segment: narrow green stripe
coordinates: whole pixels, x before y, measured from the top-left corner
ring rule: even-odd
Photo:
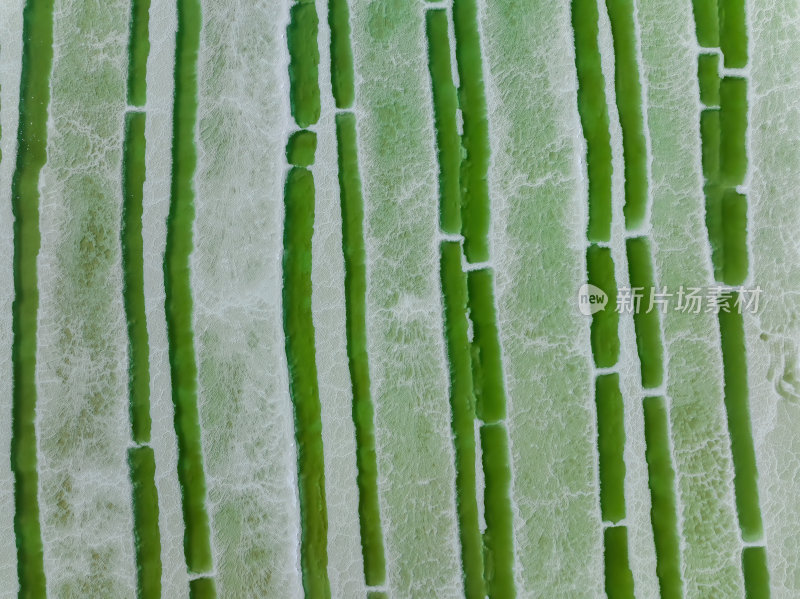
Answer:
[[[290,22],[287,28],[287,40],[290,57],[289,68],[291,113],[299,127],[304,128],[317,122],[320,115],[320,93],[318,83],[319,50],[317,46],[318,18],[314,4],[304,2],[293,5],[290,12]]]
[[[627,229],[635,229],[643,225],[646,215],[648,189],[647,172],[647,154],[642,107],[642,91],[640,83],[633,11],[633,0],[605,0],[611,25],[615,58],[615,92],[622,133],[624,163],[625,193],[624,215]]]
[[[670,450],[668,419],[665,403],[663,397],[646,397],[643,401],[646,453],[645,453],[648,469],[648,482],[651,498],[651,522],[653,530],[657,562],[656,568],[662,599],[679,599],[683,596],[680,574],[680,556],[677,513],[677,505],[675,493],[675,477]]]
[[[611,233],[611,189],[612,169],[608,111],[605,93],[605,86],[598,43],[598,9],[596,0],[571,0],[571,16],[575,42],[575,60],[578,83],[577,100],[582,129],[587,146],[586,156],[588,176],[588,223],[587,236],[590,241],[609,241]]]
[[[512,599],[515,595],[513,566],[514,560],[512,514],[510,500],[511,468],[510,470],[507,430],[503,424],[482,424],[480,431],[485,488],[484,494],[486,529],[484,535],[484,565],[487,596],[493,599]]]
[[[37,257],[40,248],[38,184],[41,170],[46,161],[48,108],[50,99],[49,80],[52,67],[53,18],[53,0],[28,0],[23,11],[23,43],[21,73],[17,159],[12,184],[12,210],[14,218],[14,282],[15,296],[12,306],[12,372],[13,380],[12,403],[12,432],[10,459],[15,481],[15,506],[14,525],[17,548],[17,570],[20,597],[31,598],[45,597],[46,591],[38,500],[37,445],[35,426],[36,390],[36,345],[38,304]]]
[[[698,77],[701,102],[707,106],[718,106],[720,102],[719,91],[720,82],[719,71],[719,54],[707,54],[701,53],[698,57]]]
[[[749,261],[747,247],[747,198],[733,189],[726,189],[721,196],[721,227],[723,251],[722,274],[721,278],[724,283],[734,286],[743,284],[747,276]]]
[[[719,44],[723,54],[725,68],[742,68],[747,65],[748,57],[746,22],[745,0],[719,0]]]
[[[719,35],[719,31],[718,0],[692,0],[697,40],[700,46],[708,48],[714,48],[718,47],[720,42]]]
[[[456,242],[442,242],[441,247],[441,259],[440,272],[443,296],[445,336],[449,364],[451,408],[456,467],[456,495],[465,595],[466,599],[485,599],[486,593],[483,576],[483,560],[482,541],[479,526],[476,481],[475,410],[467,317],[467,278],[462,269],[461,261],[462,255],[460,245]]]
[[[333,94],[337,108],[343,109],[351,107],[354,101],[354,72],[353,59],[350,40],[350,29],[348,0],[329,0],[328,17],[331,36],[330,50],[331,54],[331,81]]]
[[[461,142],[457,126],[458,96],[452,77],[451,54],[449,44],[447,15],[445,10],[438,9],[426,11],[426,26],[428,42],[428,63],[431,80],[436,137],[438,153],[439,178],[440,226],[444,232],[452,234],[461,232],[461,194],[460,190]]]
[[[133,511],[135,546],[137,569],[137,598],[142,599],[158,599],[161,595],[161,576],[162,572],[160,535],[158,522],[159,514],[158,498],[155,483],[155,461],[153,449],[145,446],[128,449],[128,459],[133,491]]]
[[[737,509],[743,540],[748,541],[760,541],[763,536],[757,481],[758,475],[751,427],[747,377],[747,367],[743,318],[736,300],[742,298],[737,294],[726,294],[721,297],[721,309],[718,315],[719,321],[724,372],[724,393],[734,470],[734,483]]]
[[[190,599],[215,599],[216,593],[214,578],[204,577],[191,580],[189,586],[189,595]]]
[[[341,113],[336,116],[336,130],[339,153],[338,165],[342,218],[342,232],[345,274],[347,350],[353,395],[353,419],[355,426],[357,452],[356,457],[361,539],[366,583],[370,586],[382,585],[385,580],[385,564],[379,506],[377,460],[375,449],[374,412],[371,396],[366,333],[366,258],[363,230],[364,213],[359,174],[355,116],[351,113]]]
[[[607,304],[604,309],[597,311],[592,315],[591,332],[591,342],[592,352],[595,364],[598,368],[611,367],[618,362],[620,346],[618,334],[619,313],[613,304]],[[587,250],[587,261],[588,283],[600,288],[606,294],[610,302],[614,302],[618,292],[615,277],[615,271],[610,249],[592,244]]]
[[[624,486],[626,469],[624,459],[625,436],[623,399],[619,386],[619,375],[615,373],[596,377],[595,396],[597,412],[600,494],[601,515],[604,521],[617,522],[625,518],[625,509]]]
[[[767,561],[766,552],[764,547],[745,547],[742,554],[742,563],[745,586],[745,595],[746,599],[769,599],[770,595],[769,574],[767,566]]]
[[[286,351],[298,454],[298,480],[301,520],[301,565],[306,597],[323,598],[330,596],[327,568],[327,520],[321,414],[315,355],[315,339],[311,305],[312,297],[311,269],[312,265],[312,242],[315,208],[315,191],[312,173],[305,168],[293,167],[288,173],[285,188],[285,208],[283,274],[283,314]]]
[[[632,573],[629,567],[628,556],[627,529],[623,526],[605,528],[604,534],[605,560],[605,588],[608,599],[634,599],[634,586]]]
[[[150,0],[131,0],[131,10],[129,40],[128,91],[128,103],[133,106],[143,106],[146,101],[146,75],[147,61],[150,49],[149,36],[149,16]]]
[[[175,425],[178,448],[178,476],[181,487],[184,522],[184,549],[187,566],[191,573],[209,572],[213,567],[209,523],[205,508],[206,490],[197,399],[197,372],[192,325],[193,300],[191,291],[189,258],[193,247],[192,230],[195,215],[193,182],[197,158],[194,140],[197,106],[197,77],[196,70],[201,24],[200,0],[178,0],[175,69],[175,93],[174,97],[171,195],[164,260],[165,286],[165,305]]]
[[[747,171],[746,139],[747,121],[747,83],[745,79],[736,77],[724,77],[720,82],[720,182],[728,186],[743,184]]]
[[[654,286],[654,280],[649,243],[646,237],[628,238],[626,243],[627,255],[631,288],[641,295],[639,307],[633,314],[638,354],[640,361],[642,385],[646,388],[654,388],[662,384],[663,378],[662,349],[661,343],[658,306],[654,306],[652,310],[648,311]]]
[[[489,423],[501,420],[506,416],[506,402],[503,378],[502,359],[497,328],[493,292],[493,274],[489,268],[469,271],[467,278],[468,284],[468,302],[470,319],[473,326],[472,356],[473,376],[473,385],[476,398],[476,413],[481,420]]]
[[[486,101],[485,96],[476,0],[454,0],[452,9],[455,35],[456,54],[460,84],[458,95],[463,118],[463,145],[466,152],[461,165],[462,219],[462,231],[464,238],[464,252],[469,262],[482,262],[489,259],[489,248],[488,235],[490,215],[490,204],[488,186],[488,172],[490,148]]]
[[[133,440],[137,443],[149,443],[151,424],[149,394],[149,350],[144,297],[142,219],[143,186],[145,178],[145,113],[127,113],[125,123],[125,139],[123,151],[123,203],[121,237],[124,286],[124,300],[129,340],[129,387],[130,415]]]

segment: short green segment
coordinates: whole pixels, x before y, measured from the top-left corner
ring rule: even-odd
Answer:
[[[317,135],[312,131],[304,130],[300,130],[293,133],[289,138],[286,149],[287,160],[291,165],[304,167],[312,165],[315,159],[315,154],[317,143]]]
[[[133,491],[133,511],[135,546],[137,569],[137,598],[142,599],[158,599],[161,595],[161,576],[162,572],[160,535],[158,522],[159,512],[157,490],[155,484],[155,458],[152,448],[144,446],[129,448],[128,459]]]
[[[451,55],[449,44],[447,15],[445,9],[427,10],[426,23],[428,46],[428,63],[432,87],[433,107],[438,155],[439,178],[440,226],[445,233],[456,234],[461,233],[461,193],[460,180],[461,158],[461,141],[457,125],[458,96],[452,77]]]
[[[746,599],[769,599],[770,595],[769,572],[768,573],[766,551],[764,547],[753,546],[744,548],[742,554],[742,564],[745,586],[745,595]]]
[[[651,309],[654,287],[654,278],[649,243],[645,236],[627,239],[626,245],[634,312],[633,314],[638,354],[640,361],[642,385],[646,388],[658,387],[663,382],[663,360],[659,316],[659,306],[655,303]]]
[[[481,269],[468,272],[468,303],[470,319],[473,326],[472,359],[474,392],[476,397],[476,412],[479,418],[485,422],[495,422],[503,419],[506,414],[506,402],[503,375],[501,349],[499,342],[493,293],[493,275],[491,269]]]
[[[706,109],[701,112],[700,117],[700,128],[702,148],[702,161],[703,173],[708,182],[717,184],[719,173],[720,151],[720,109]]]
[[[604,532],[605,574],[605,588],[608,599],[634,599],[634,586],[632,573],[629,566],[628,553],[627,528],[623,526],[607,527]]]
[[[17,549],[17,573],[20,597],[45,597],[46,589],[38,501],[37,445],[35,425],[36,401],[36,347],[38,302],[37,257],[40,246],[39,219],[39,175],[46,160],[48,107],[50,102],[49,81],[52,65],[53,19],[53,0],[28,0],[23,11],[22,54],[17,160],[12,183],[12,210],[14,218],[14,284],[15,296],[12,306],[12,435],[10,447],[11,468],[14,474],[14,496],[15,504],[14,525]]]
[[[151,424],[150,412],[149,363],[149,348],[144,299],[142,219],[143,207],[143,186],[145,179],[145,113],[133,112],[126,115],[123,155],[123,204],[121,234],[122,259],[124,283],[124,300],[129,340],[128,348],[129,364],[129,392],[130,414],[133,442],[138,443],[149,443]]]
[[[131,9],[129,41],[128,88],[128,103],[133,106],[143,106],[146,101],[146,68],[150,48],[149,37],[149,18],[150,0],[131,0]]]
[[[486,100],[484,89],[483,72],[476,0],[454,0],[452,9],[455,37],[455,46],[460,85],[458,95],[463,117],[463,144],[465,155],[461,163],[461,181],[462,203],[461,207],[462,231],[464,238],[464,252],[468,261],[473,263],[487,261],[489,257],[489,244],[488,235],[490,216],[490,204],[488,182],[488,171],[490,150]]]
[[[197,398],[197,372],[192,325],[193,300],[191,291],[189,258],[193,247],[192,231],[195,213],[193,181],[197,159],[194,137],[197,108],[197,80],[196,69],[201,27],[201,10],[199,0],[178,0],[178,27],[176,36],[175,87],[173,121],[171,201],[167,223],[167,235],[164,262],[166,315],[175,427],[178,447],[178,477],[181,486],[184,522],[184,552],[189,573],[203,573],[213,569],[209,523],[205,508],[206,489]]]
[[[637,62],[637,43],[634,19],[634,0],[605,0],[611,25],[615,59],[615,91],[623,141],[625,203],[623,208],[626,228],[630,230],[644,226],[646,216],[648,192],[647,167],[647,149],[644,131],[644,121],[642,109],[642,92],[639,75],[639,66]]]
[[[729,285],[742,285],[747,277],[748,267],[747,234],[747,198],[733,189],[728,189],[723,192],[720,202],[720,216],[722,249],[721,278],[723,282]]]
[[[319,51],[317,46],[318,18],[314,3],[301,2],[291,7],[290,22],[287,28],[287,40],[290,57],[289,68],[291,113],[299,127],[304,128],[317,122],[320,115],[320,92],[318,82]]]
[[[216,590],[213,578],[207,577],[192,579],[189,584],[189,595],[190,599],[216,599]]]
[[[759,503],[757,480],[758,476],[750,417],[747,377],[747,366],[743,320],[739,294],[724,294],[721,299],[721,309],[718,315],[719,321],[724,372],[724,393],[734,470],[734,484],[737,509],[743,540],[749,542],[760,541],[763,536],[763,529]]]
[[[616,364],[618,360],[620,347],[618,333],[619,314],[613,304],[606,304],[605,308],[594,313],[592,317],[591,332],[591,344],[595,365],[600,368],[610,367]],[[587,250],[587,261],[588,283],[601,289],[606,295],[610,302],[614,302],[618,292],[614,274],[614,265],[609,248],[591,244]]]
[[[648,480],[651,498],[651,521],[653,530],[657,562],[656,568],[662,599],[680,599],[683,595],[681,581],[680,555],[676,496],[675,491],[675,474],[671,458],[668,422],[668,415],[664,399],[660,397],[646,397],[643,401],[646,450],[645,454],[648,468]]]
[[[510,496],[511,472],[509,460],[508,434],[504,424],[482,424],[480,431],[482,454],[482,461],[485,483],[484,497],[486,529],[484,536],[484,567],[487,596],[492,599],[512,599],[515,595],[513,566],[514,562],[512,514]]]
[[[283,314],[286,352],[297,442],[300,510],[302,527],[301,534],[301,566],[306,597],[330,597],[330,591],[327,573],[327,519],[321,414],[315,355],[315,339],[311,305],[312,297],[311,266],[315,207],[315,191],[312,173],[305,168],[295,167],[288,172],[285,188],[284,252],[283,259]]]
[[[619,375],[615,373],[598,376],[596,380],[595,393],[597,416],[600,492],[600,506],[603,520],[609,522],[620,522],[625,516],[624,486],[626,469],[624,459],[625,436],[623,400],[619,385]]]
[[[350,108],[354,101],[354,72],[353,59],[350,40],[350,29],[348,0],[329,0],[328,16],[331,38],[330,52],[331,56],[331,77],[332,89],[336,107],[340,109]]]
[[[612,161],[609,129],[610,125],[598,41],[598,9],[596,0],[571,0],[572,24],[575,41],[575,59],[578,82],[577,101],[583,134],[586,140],[586,157],[588,173],[588,225],[587,236],[590,241],[609,241],[611,233],[611,195]]]
[[[461,248],[457,242],[443,242],[441,246],[441,266],[440,270],[444,308],[445,339],[449,363],[451,419],[455,451],[456,481],[456,495],[465,595],[466,599],[485,599],[486,591],[483,576],[483,554],[479,522],[476,489],[475,405],[467,321],[467,278],[461,267]]]
[[[693,0],[693,6],[697,40],[700,46],[708,48],[715,48],[719,46],[720,42],[718,0]]]
[[[367,599],[388,599],[389,596],[388,593],[380,591],[369,591],[367,594]]]
[[[742,68],[747,65],[748,57],[748,43],[746,27],[746,21],[745,0],[719,0],[719,44],[723,54],[725,68]]]
[[[719,54],[711,54],[701,53],[698,57],[698,77],[701,102],[707,106],[718,106],[720,102],[719,87],[720,89],[719,64]]]
[[[336,114],[336,130],[339,156],[338,160],[342,222],[342,240],[345,270],[345,286],[347,349],[353,396],[353,419],[355,427],[357,452],[356,456],[360,527],[366,584],[372,586],[382,585],[385,580],[385,563],[379,505],[377,461],[375,449],[374,412],[371,395],[366,332],[366,257],[363,228],[364,212],[358,166],[356,123],[353,113]]]
[[[720,83],[720,182],[728,186],[743,184],[747,171],[746,137],[747,123],[747,83],[745,79],[737,77],[724,77]]]
[[[709,241],[711,248],[711,254],[715,280],[720,281],[724,281],[725,250],[724,233],[723,229],[724,225],[723,208],[723,191],[718,184],[711,183],[707,183],[704,188],[706,207],[706,218],[705,218]]]

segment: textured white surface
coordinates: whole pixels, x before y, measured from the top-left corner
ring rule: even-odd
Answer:
[[[48,595],[63,597],[133,597],[135,582],[131,496],[126,452],[129,436],[127,377],[127,334],[123,307],[120,244],[121,200],[121,160],[126,89],[128,1],[120,0],[97,4],[56,0],[54,11],[54,50],[47,146],[48,160],[41,173],[40,231],[41,247],[38,263],[40,301],[37,346],[37,419],[40,515]]]
[[[199,93],[197,148],[195,247],[191,260],[195,342],[199,374],[198,394],[217,586],[219,596],[298,597],[302,595],[299,562],[299,516],[292,402],[289,395],[281,308],[284,156],[289,124],[286,41],[284,36],[288,15],[288,2],[227,0],[219,2],[205,2],[198,69]]]

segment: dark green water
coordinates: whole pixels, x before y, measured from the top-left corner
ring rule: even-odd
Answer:
[[[627,539],[627,529],[623,526],[607,527],[604,532],[605,562],[605,588],[608,599],[634,599],[634,586],[632,573],[629,567]]]
[[[338,168],[342,217],[342,232],[345,276],[346,323],[348,360],[353,394],[353,416],[356,438],[357,483],[359,490],[359,519],[366,583],[370,586],[382,585],[385,580],[385,563],[379,505],[377,460],[375,449],[374,412],[370,389],[366,331],[366,258],[363,227],[364,214],[358,165],[356,123],[353,113],[336,114],[336,130],[338,145]]]
[[[300,130],[293,133],[288,140],[286,150],[287,161],[292,165],[305,167],[313,164],[315,159],[315,154],[317,143],[317,135],[312,131],[304,130]]]
[[[197,399],[197,371],[192,324],[193,299],[191,290],[189,258],[193,247],[192,230],[195,215],[193,181],[197,158],[194,141],[197,107],[197,62],[201,24],[200,0],[177,0],[178,29],[176,34],[175,87],[173,122],[171,199],[167,224],[167,236],[164,260],[165,286],[165,304],[175,426],[178,449],[178,478],[181,486],[184,523],[184,551],[188,570],[192,573],[204,573],[213,569],[213,561],[211,552],[209,522],[205,507],[206,490]]]
[[[128,103],[133,106],[143,106],[146,101],[146,75],[147,61],[150,49],[149,36],[149,18],[150,0],[131,0],[131,10],[129,38],[128,91]]]
[[[625,444],[624,413],[623,399],[619,386],[619,375],[615,373],[598,376],[596,380],[595,395],[597,414],[600,492],[601,515],[604,521],[618,522],[625,517],[625,507],[624,486],[626,469],[623,455]]]
[[[457,128],[458,95],[452,79],[451,57],[449,44],[447,14],[443,9],[426,11],[426,25],[428,44],[428,63],[432,85],[433,107],[438,155],[439,178],[440,226],[445,233],[456,234],[461,231],[461,190],[460,186],[461,154],[461,141]]]
[[[162,572],[161,555],[161,545],[158,518],[159,512],[157,490],[155,484],[155,460],[152,448],[143,446],[128,449],[128,463],[131,475],[133,494],[133,509],[135,548],[137,568],[137,598],[142,599],[158,599],[161,595],[161,576]]]
[[[330,51],[331,55],[331,79],[333,94],[337,108],[343,109],[352,107],[354,99],[354,73],[353,60],[350,39],[350,29],[348,0],[330,0],[328,8],[328,18],[331,35]]]
[[[456,483],[456,495],[461,551],[462,568],[464,573],[465,596],[469,599],[485,599],[486,591],[483,576],[483,558],[482,541],[479,526],[476,486],[475,407],[467,322],[467,278],[461,267],[461,246],[456,242],[442,242],[440,270],[443,295],[445,336],[449,365],[450,387],[449,391],[452,414],[452,429],[455,449]]]
[[[644,120],[642,110],[642,92],[640,84],[633,11],[633,0],[605,0],[611,25],[615,58],[615,92],[622,132],[625,184],[625,197],[624,212],[626,228],[630,230],[638,228],[645,223],[648,191],[647,170],[647,151],[644,133]]]
[[[680,569],[680,552],[678,528],[677,503],[675,493],[675,475],[670,450],[668,417],[663,397],[646,397],[643,402],[646,451],[645,454],[648,467],[648,482],[651,498],[651,522],[653,530],[657,562],[656,568],[662,599],[679,599],[683,596]]]
[[[747,167],[746,142],[747,120],[747,84],[745,79],[736,77],[724,77],[720,83],[720,182],[727,186],[735,186],[743,183],[746,175]]]
[[[591,344],[595,365],[601,368],[614,366],[618,360],[620,347],[618,333],[619,314],[615,308],[614,302],[617,295],[617,287],[614,275],[614,265],[609,248],[598,246],[592,243],[587,250],[587,261],[588,283],[596,286],[606,293],[609,303],[601,310],[592,315],[591,334]]]
[[[590,241],[609,241],[611,233],[611,187],[612,169],[608,111],[598,43],[598,4],[592,0],[572,0],[571,15],[575,41],[575,58],[578,82],[578,109],[584,136],[587,144],[587,152],[589,219],[587,236]]]
[[[626,244],[631,288],[639,288],[642,295],[641,303],[638,311],[633,314],[638,354],[640,361],[642,385],[646,388],[654,388],[662,384],[663,378],[662,349],[661,343],[658,306],[654,306],[652,310],[648,312],[654,281],[649,243],[646,237],[628,238]]]
[[[742,556],[742,563],[745,586],[745,595],[746,599],[769,599],[770,595],[769,576],[767,562],[766,551],[764,547],[745,547]]]
[[[719,0],[719,44],[723,54],[725,68],[742,68],[747,65],[748,57],[746,22],[745,0]]]
[[[698,77],[701,102],[707,106],[718,106],[720,102],[719,87],[720,87],[719,66],[719,56],[716,54],[699,54],[698,59]]]
[[[700,46],[708,48],[713,48],[718,47],[720,42],[719,31],[719,13],[717,0],[692,0],[697,39]]]
[[[49,80],[52,67],[53,0],[27,0],[23,14],[23,38],[17,158],[12,184],[12,210],[14,217],[14,284],[15,296],[12,307],[12,374],[13,380],[12,403],[12,435],[10,447],[10,460],[15,482],[14,493],[15,507],[14,522],[17,550],[17,572],[19,583],[19,597],[32,598],[45,597],[46,591],[38,500],[37,443],[35,427],[36,390],[36,343],[38,303],[37,257],[40,248],[38,184],[41,170],[46,161],[48,108],[50,99]]]
[[[315,339],[311,305],[312,297],[312,243],[315,209],[315,189],[312,173],[305,168],[293,167],[288,173],[285,188],[284,251],[283,262],[283,312],[286,352],[297,442],[301,533],[300,554],[304,589],[308,597],[330,597],[330,591],[327,573],[327,518],[321,412],[315,355]]]
[[[314,3],[298,2],[291,7],[290,22],[287,28],[287,40],[290,57],[289,67],[290,89],[290,100],[292,115],[299,127],[304,128],[317,122],[320,115],[320,92],[318,82],[319,51],[317,46],[318,18]]]

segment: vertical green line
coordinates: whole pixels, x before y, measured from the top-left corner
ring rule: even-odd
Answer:
[[[482,262],[489,259],[489,246],[488,235],[490,215],[490,204],[488,184],[488,174],[490,147],[486,100],[485,96],[476,0],[454,0],[452,9],[455,35],[455,46],[460,85],[458,95],[463,117],[463,144],[466,154],[461,164],[462,218],[462,231],[464,238],[464,252],[469,262]]]
[[[745,584],[745,599],[769,599],[770,595],[769,574],[767,566],[767,559],[765,547],[754,547],[745,547],[742,554],[742,565]]]
[[[317,45],[318,21],[315,5],[310,2],[298,2],[291,7],[289,24],[287,28],[287,41],[290,57],[289,69],[290,87],[290,103],[292,115],[299,127],[304,128],[317,122],[320,115],[320,93],[318,83],[319,50]]]
[[[719,69],[719,58],[718,54],[702,53],[698,57],[698,77],[701,102],[707,106],[718,106],[720,102],[719,91],[720,84]]]
[[[745,79],[737,77],[724,77],[720,83],[720,182],[728,186],[743,184],[747,171],[746,139],[747,123],[747,83]]]
[[[598,41],[598,10],[596,0],[571,0],[571,16],[575,42],[575,62],[578,82],[577,101],[583,134],[587,144],[586,153],[588,184],[588,223],[587,236],[590,241],[609,241],[611,234],[611,193],[612,163],[609,127],[610,127]]]
[[[452,70],[448,31],[447,12],[440,9],[426,11],[426,26],[429,56],[428,63],[431,80],[439,169],[440,226],[445,233],[456,234],[461,231],[461,193],[460,188],[461,142],[457,126],[458,95],[452,79]]]
[[[343,109],[351,107],[354,101],[354,70],[352,53],[350,41],[350,29],[348,0],[329,0],[328,18],[331,36],[330,50],[331,54],[331,81],[333,94],[337,108]]]
[[[193,248],[192,229],[195,215],[193,182],[197,159],[194,141],[197,106],[197,63],[201,25],[200,0],[177,0],[178,29],[176,34],[175,85],[173,120],[171,201],[167,223],[167,235],[164,262],[165,288],[165,304],[175,426],[178,446],[178,476],[181,487],[184,522],[184,551],[189,573],[209,572],[213,566],[210,542],[210,528],[205,506],[206,489],[197,398],[197,372],[192,325],[193,300],[191,291],[189,258]]]
[[[36,344],[38,303],[37,256],[40,248],[38,184],[41,170],[47,159],[47,122],[50,97],[49,80],[52,67],[53,20],[53,0],[28,0],[23,11],[23,42],[21,71],[18,140],[16,167],[12,181],[12,210],[14,218],[14,282],[15,296],[12,306],[12,371],[13,381],[12,404],[12,433],[10,456],[15,482],[15,508],[14,525],[17,547],[17,563],[20,598],[46,597],[46,583],[43,562],[43,551],[39,518],[35,417],[37,392],[36,385]]]
[[[600,504],[603,521],[618,522],[625,517],[624,485],[626,469],[624,458],[625,439],[623,398],[619,386],[619,375],[615,373],[598,376],[596,380],[595,395],[597,415],[600,492]]]
[[[720,42],[718,0],[692,0],[697,39],[700,47],[713,48],[718,47]]]
[[[143,186],[145,178],[145,113],[127,113],[125,121],[125,139],[123,151],[123,204],[121,233],[124,286],[123,296],[127,321],[129,341],[129,378],[130,414],[133,440],[137,443],[149,443],[151,424],[149,394],[149,349],[144,300],[142,224],[143,203]]]
[[[634,599],[634,585],[632,573],[629,567],[628,553],[627,530],[624,526],[607,527],[604,532],[605,562],[605,587],[608,599]]]
[[[488,597],[492,599],[512,599],[515,595],[513,566],[514,562],[513,543],[513,526],[510,499],[511,471],[509,461],[508,434],[505,425],[501,423],[482,424],[480,431],[485,488],[484,494],[486,529],[484,536],[484,573]]]
[[[356,437],[360,527],[366,584],[370,586],[382,585],[385,580],[385,565],[379,505],[374,427],[374,413],[371,396],[366,333],[366,259],[363,231],[363,204],[359,178],[355,116],[351,113],[341,113],[336,116],[336,130],[339,152],[338,169],[342,217],[342,241],[345,269],[345,286],[347,349],[353,396],[353,417]]]
[[[622,133],[625,185],[625,203],[623,208],[626,228],[630,230],[643,226],[646,215],[648,191],[647,168],[647,154],[642,107],[642,91],[639,76],[639,66],[637,62],[637,45],[633,10],[633,0],[605,0],[611,25],[615,58],[615,92]]]
[[[663,397],[646,397],[643,402],[645,438],[646,450],[645,454],[648,468],[648,481],[651,498],[651,517],[657,561],[656,568],[662,599],[679,599],[683,596],[680,569],[680,553],[678,531],[677,504],[675,493],[675,474],[671,458],[667,411]]]
[[[596,366],[601,368],[614,366],[618,362],[620,346],[618,333],[619,313],[612,305],[606,305],[604,309],[598,311],[593,314],[590,333],[593,358]],[[587,261],[588,283],[601,289],[612,302],[618,292],[615,277],[615,270],[610,248],[598,246],[592,243],[587,250]]]
[[[298,476],[301,522],[301,564],[306,597],[325,598],[330,596],[327,568],[327,520],[321,414],[315,355],[315,338],[311,304],[312,298],[312,243],[315,209],[315,191],[312,173],[305,168],[294,167],[288,172],[285,188],[285,212],[283,268],[283,311],[285,342],[298,453]]]
[[[132,480],[134,529],[137,570],[137,598],[142,599],[155,599],[161,596],[161,576],[162,572],[160,535],[158,523],[159,511],[157,491],[154,483],[155,473],[155,458],[152,448],[144,446],[128,449],[128,462]]]
[[[449,364],[450,386],[449,390],[452,415],[452,429],[454,440],[456,468],[456,494],[465,594],[466,599],[483,599],[487,596],[484,581],[482,543],[479,525],[476,482],[475,408],[467,317],[467,278],[462,269],[460,245],[456,242],[442,242],[440,272],[443,296],[445,339]]]
[[[143,106],[146,101],[146,68],[150,48],[149,37],[149,16],[150,0],[131,0],[131,12],[129,38],[128,91],[128,103],[133,106]]]
[[[748,57],[746,22],[745,0],[719,0],[719,45],[723,54],[724,66],[728,68],[742,68],[747,65]]]
[[[650,303],[654,287],[654,279],[649,242],[646,237],[627,238],[626,247],[632,293],[640,294],[640,300],[634,300],[634,311],[633,315],[637,346],[640,363],[642,385],[646,388],[658,387],[663,382],[663,362],[658,307],[657,305],[650,309]],[[636,308],[636,301],[640,301],[638,310]]]
[[[736,300],[742,297],[737,294],[726,294],[721,297],[721,309],[718,315],[719,321],[724,372],[724,393],[734,470],[734,485],[737,509],[743,540],[748,541],[760,541],[763,536],[763,531],[757,484],[757,467],[751,427],[747,377],[747,367],[743,318]]]

